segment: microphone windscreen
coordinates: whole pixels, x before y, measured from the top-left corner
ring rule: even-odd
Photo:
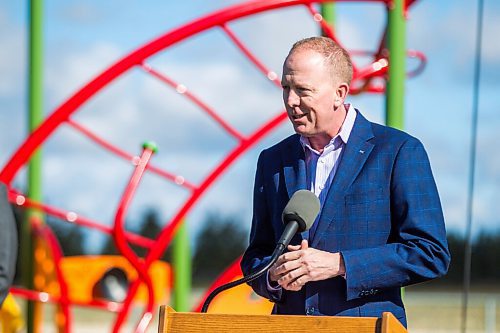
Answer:
[[[306,190],[300,190],[295,192],[292,196],[290,200],[283,210],[282,219],[285,224],[291,221],[297,221],[299,224],[299,233],[309,229],[314,222],[319,212],[320,208],[320,204],[319,200],[313,192]]]

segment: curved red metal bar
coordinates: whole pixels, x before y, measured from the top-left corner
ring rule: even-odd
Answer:
[[[69,125],[105,149],[110,151],[116,155],[121,157],[126,160],[131,162],[136,165],[139,157],[130,154],[124,151],[101,138],[90,130],[82,125],[76,122],[69,118],[67,121],[68,125]],[[172,174],[150,164],[148,164],[147,169],[167,179],[176,184],[184,187],[192,191],[197,187],[191,183],[187,181],[181,176]]]
[[[26,299],[43,303],[59,303],[61,298],[49,294],[45,292],[41,292],[17,287],[12,287],[8,290],[11,294],[20,296]],[[116,312],[121,311],[122,306],[120,303],[103,301],[101,300],[94,300],[90,302],[79,302],[71,301],[72,305],[77,306],[94,307],[92,308],[100,309],[112,312]]]
[[[422,52],[414,50],[408,50],[407,55],[411,58],[415,58],[419,60],[419,62],[416,68],[409,72],[407,73],[408,77],[413,77],[420,74],[425,68],[425,67],[427,63],[427,57]]]
[[[281,81],[278,76],[275,72],[271,71],[258,59],[252,53],[228,26],[227,24],[223,24],[221,27],[231,40],[250,61],[261,71],[261,73],[274,83],[278,88],[281,88]]]
[[[244,136],[240,133],[225,121],[211,108],[188,90],[187,87],[180,85],[165,75],[155,70],[149,65],[144,62],[140,65],[144,70],[160,80],[165,83],[177,90],[179,93],[183,94],[195,104],[197,105],[223,128],[227,132],[238,140],[240,141],[244,140]],[[182,86],[182,90],[178,89]]]
[[[187,38],[209,29],[243,17],[274,9],[291,6],[327,2],[327,0],[257,0],[235,5],[203,17],[163,35],[126,56],[99,75],[76,93],[60,106],[28,137],[14,154],[0,174],[0,180],[8,185],[19,170],[27,161],[37,147],[62,123],[68,120],[70,115],[74,112],[84,103],[112,81],[133,67],[139,65],[145,60],[158,52]],[[376,2],[387,3],[388,0],[363,0],[367,2]],[[347,2],[354,2],[360,0],[336,0]]]
[[[115,217],[113,232],[115,243],[120,252],[124,255],[137,271],[139,276],[135,283],[139,283],[140,280],[145,283],[148,291],[148,300],[147,304],[137,328],[135,332],[142,332],[141,327],[146,327],[151,319],[154,305],[154,293],[151,278],[148,274],[148,270],[150,265],[141,260],[127,244],[124,229],[124,219],[129,205],[143,175],[147,165],[151,157],[154,152],[151,148],[145,147],[138,163],[133,173],[120,201]],[[117,331],[124,321],[118,321]],[[128,307],[126,304],[125,310],[120,313],[128,313]],[[125,319],[125,316],[119,316],[119,318]]]
[[[176,230],[180,226],[182,219],[205,192],[227,169],[235,160],[255,144],[262,138],[284,121],[287,117],[286,112],[281,112],[265,125],[252,134],[248,139],[242,142],[234,149],[229,154],[209,175],[183,206],[179,210],[167,226],[162,230],[157,239],[155,246],[151,248],[146,257],[145,262],[147,268],[164,253],[166,248],[170,243]],[[124,311],[118,314],[114,328],[114,332],[118,332],[118,327],[123,323],[139,285],[139,281],[135,280],[131,285],[127,296],[124,302]]]
[[[16,191],[10,189],[8,193],[8,198],[11,203],[27,208],[35,208],[48,214],[78,225],[98,230],[104,233],[111,235],[113,234],[113,228],[103,225],[85,217],[76,214],[76,213],[60,209],[34,201]],[[125,232],[125,237],[128,241],[144,248],[151,248],[154,244],[154,240],[148,238],[140,235],[129,232]]]
[[[385,87],[378,85],[372,83],[372,79],[376,77],[384,77],[388,70],[389,62],[388,57],[388,53],[386,49],[386,37],[387,29],[385,29],[377,51],[375,52],[363,52],[363,54],[371,56],[373,60],[370,65],[360,68],[357,67],[353,60],[353,77],[350,92],[354,96],[363,92],[381,93],[385,91]],[[341,46],[342,44],[336,37],[333,28],[324,20],[319,12],[314,8],[312,4],[308,4],[307,7],[314,19],[320,24],[322,31],[324,31],[328,37],[334,40]],[[412,77],[422,71],[425,66],[426,60],[425,56],[421,52],[413,51],[408,51],[408,56],[411,57],[418,58],[420,62],[416,69],[408,73],[408,77]],[[405,3],[405,15],[407,10],[416,0],[411,0],[406,2]],[[392,6],[392,0],[386,1],[387,7]]]
[[[56,237],[46,225],[41,224],[37,217],[33,217],[30,222],[31,222],[35,234],[47,242],[53,258],[55,271],[60,290],[59,305],[62,310],[62,318],[64,318],[63,329],[65,333],[69,333],[71,326],[71,319],[69,294],[67,285],[62,272],[60,262],[63,255]]]
[[[211,293],[213,291],[220,286],[230,282],[241,276],[242,274],[240,267],[241,256],[231,264],[221,275],[217,277],[214,283],[208,288],[198,304],[193,309],[194,312],[200,312],[203,306],[205,300]]]

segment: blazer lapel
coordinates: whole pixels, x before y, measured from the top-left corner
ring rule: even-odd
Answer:
[[[339,162],[339,164],[332,183],[328,191],[324,206],[322,209],[315,236],[311,242],[312,247],[316,246],[323,235],[331,223],[335,223],[336,206],[332,202],[342,200],[345,192],[358,175],[373,149],[374,145],[369,140],[374,137],[371,127],[371,123],[362,116],[361,113],[357,112],[356,120]]]
[[[282,156],[285,182],[286,187],[289,199],[297,191],[303,189],[307,189],[307,183],[305,157],[304,151],[299,141],[299,137],[297,134],[284,151]],[[309,231],[307,230],[301,233],[302,239],[309,239]]]
[[[305,157],[303,149],[299,141],[299,137],[297,134],[290,143],[282,154],[283,166],[284,170],[285,182],[288,195],[289,199],[297,191],[301,189],[306,189],[306,172]]]

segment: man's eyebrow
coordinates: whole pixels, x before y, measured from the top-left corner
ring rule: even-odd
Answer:
[[[301,88],[309,89],[313,89],[313,85],[312,87],[311,85],[307,83],[303,83],[299,82],[294,85]]]

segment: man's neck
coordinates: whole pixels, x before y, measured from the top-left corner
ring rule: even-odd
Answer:
[[[332,112],[338,112],[338,118],[337,116],[338,121],[331,125],[331,131],[329,131],[320,135],[308,138],[310,144],[312,148],[321,153],[322,153],[324,149],[330,142],[340,131],[345,120],[347,115],[347,110],[343,104],[336,110]]]

